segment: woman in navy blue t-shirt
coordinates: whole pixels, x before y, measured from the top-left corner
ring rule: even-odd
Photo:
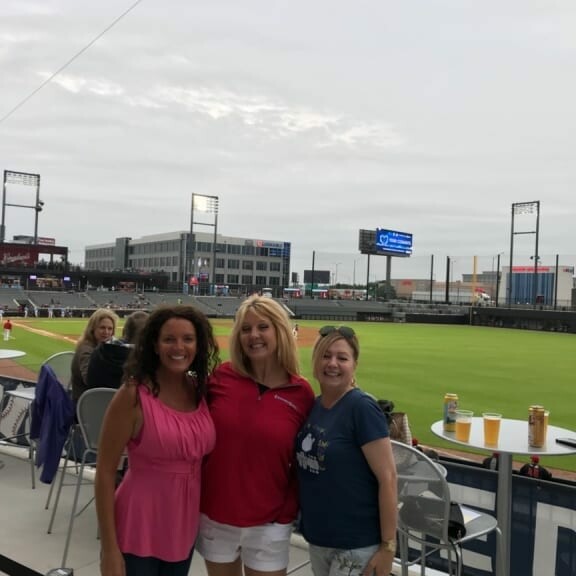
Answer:
[[[320,384],[321,393],[297,438],[296,453],[297,457],[301,507],[301,532],[310,545],[311,566],[315,576],[364,576],[388,576],[391,571],[396,545],[396,473],[386,418],[373,398],[356,387],[355,374],[359,353],[359,345],[354,331],[348,327],[324,326],[313,350],[313,364],[314,376]]]

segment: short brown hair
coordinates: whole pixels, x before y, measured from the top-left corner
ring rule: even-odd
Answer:
[[[351,348],[354,361],[357,363],[359,358],[360,349],[357,337],[353,332],[348,336],[344,336],[335,326],[335,329],[324,336],[320,335],[316,341],[313,349],[312,358],[313,375],[316,380],[318,380],[318,375],[320,372],[320,364],[326,352],[334,342],[341,340],[345,340]]]
[[[145,311],[135,311],[126,318],[122,333],[123,339],[126,343],[134,344],[137,338],[149,316],[149,313]]]

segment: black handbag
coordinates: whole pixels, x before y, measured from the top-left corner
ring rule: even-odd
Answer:
[[[400,510],[400,519],[408,526],[413,529],[428,533],[437,534],[441,531],[442,518],[445,503],[440,499],[422,496],[410,496],[406,497]],[[463,515],[462,510],[459,504],[455,502],[450,502],[448,529],[448,535],[450,539],[457,540],[463,538],[466,534],[466,528]]]

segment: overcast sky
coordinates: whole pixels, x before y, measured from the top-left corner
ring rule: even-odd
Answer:
[[[313,249],[322,254],[321,267],[347,267],[357,251],[359,229],[389,228],[414,233],[414,258],[479,255],[487,262],[509,247],[511,203],[541,200],[540,254],[574,254],[576,201],[576,2],[572,0],[395,1],[377,0],[144,0],[16,112],[0,123],[0,169],[40,174],[44,211],[40,214],[39,233],[71,248],[71,261],[81,263],[86,245],[189,228],[191,193],[215,195],[220,198],[220,234],[292,242],[294,272],[310,267]],[[0,0],[0,118],[8,112],[114,21],[135,0]],[[33,233],[33,210],[6,208],[7,236]],[[533,236],[518,236],[517,253],[533,254]],[[523,226],[533,227],[532,217],[524,217]]]

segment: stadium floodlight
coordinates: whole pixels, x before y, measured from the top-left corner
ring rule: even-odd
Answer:
[[[195,250],[194,225],[209,226],[213,228],[213,232],[211,272],[209,280],[209,285],[213,294],[215,291],[215,280],[217,241],[217,230],[219,207],[219,197],[211,195],[197,194],[192,194],[190,228],[187,246],[183,278],[184,291],[187,292],[190,285],[190,280],[195,276]],[[195,213],[208,214],[212,216],[212,222],[200,221],[195,220]],[[196,281],[193,285],[195,290],[198,285]]]
[[[214,196],[203,195],[197,194],[193,194],[193,209],[198,211],[207,213],[218,214],[219,202],[218,197]]]
[[[532,214],[539,210],[539,201],[528,202],[516,203],[512,204],[513,215]]]
[[[39,199],[40,183],[40,175],[28,173],[4,170],[1,220],[0,229],[0,242],[3,243],[6,241],[5,215],[7,206],[20,208],[35,209],[34,240],[34,244],[38,244],[38,217],[39,213],[42,209],[44,202]],[[27,186],[35,188],[36,196],[34,204],[12,203],[6,201],[7,185],[14,185]]]
[[[539,245],[540,201],[530,201],[532,202],[513,203],[511,213],[511,228],[510,251],[510,258],[507,282],[507,305],[510,307],[512,303],[513,283],[513,265],[514,239],[515,235],[522,234],[535,234],[534,266],[532,290],[532,300],[535,307],[537,303],[538,273],[538,263],[539,257],[538,253]],[[522,231],[515,231],[515,216],[520,215],[533,214],[536,213],[536,221],[534,230]]]

